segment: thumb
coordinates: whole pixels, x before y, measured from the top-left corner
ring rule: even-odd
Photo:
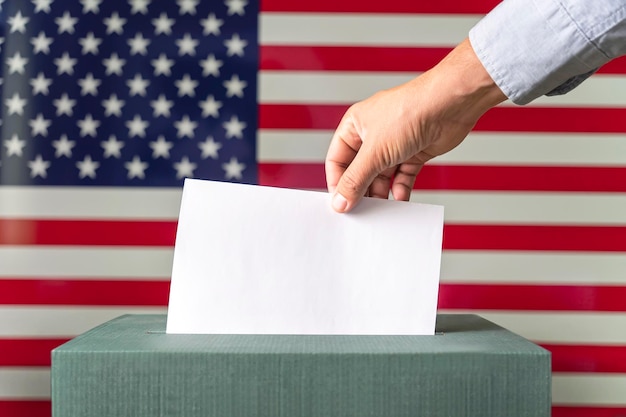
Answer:
[[[332,198],[331,204],[334,210],[341,213],[348,212],[354,208],[365,194],[370,185],[379,172],[373,156],[364,146],[359,150],[350,164],[343,173],[334,191]]]

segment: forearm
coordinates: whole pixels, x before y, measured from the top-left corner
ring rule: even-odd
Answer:
[[[433,97],[437,96],[441,98],[442,111],[452,111],[459,112],[458,117],[463,121],[471,122],[473,126],[480,116],[493,107],[505,100],[506,96],[494,81],[479,60],[468,39],[465,39],[445,58],[426,74],[432,81],[439,92],[433,92]]]

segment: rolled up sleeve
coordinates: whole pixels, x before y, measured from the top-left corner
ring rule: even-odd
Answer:
[[[525,104],[542,95],[564,93],[575,87],[598,68],[614,58],[626,54],[626,0],[504,0],[470,30],[469,39],[476,54],[489,74],[504,93],[516,104]]]

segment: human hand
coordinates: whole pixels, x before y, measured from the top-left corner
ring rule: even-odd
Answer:
[[[339,212],[349,212],[363,196],[387,198],[390,190],[395,200],[408,200],[416,177],[425,162],[454,148],[464,139],[485,111],[503,101],[507,98],[492,80],[474,53],[467,39],[435,67],[410,82],[389,90],[382,91],[350,107],[342,119],[333,136],[326,158],[325,166],[328,190],[332,195],[332,207]]]

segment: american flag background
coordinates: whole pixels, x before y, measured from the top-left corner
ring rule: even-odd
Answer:
[[[349,104],[414,77],[440,60],[497,1],[493,0],[395,1],[320,0],[307,2],[280,0],[118,0],[3,0],[0,15],[1,121],[0,134],[0,416],[50,416],[49,383],[50,350],[76,335],[123,313],[165,313],[182,179],[191,177],[307,189],[325,189],[323,160],[332,132]],[[446,205],[446,220],[439,305],[442,312],[475,312],[548,348],[553,354],[553,416],[619,417],[626,413],[626,61],[618,58],[566,96],[541,98],[525,108],[506,103],[487,113],[467,140],[458,148],[422,169],[412,199]]]

